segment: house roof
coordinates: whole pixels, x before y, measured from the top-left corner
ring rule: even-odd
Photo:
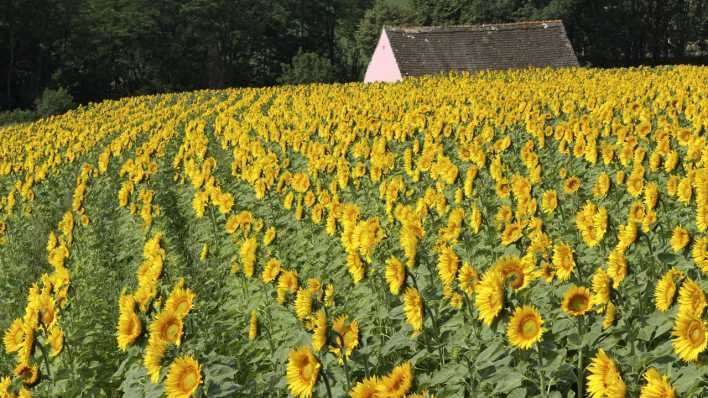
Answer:
[[[384,27],[402,75],[413,76],[442,73],[450,71],[475,71],[487,69],[499,69],[533,67],[557,67],[578,66],[578,61],[567,36],[563,23],[559,20],[549,20],[499,24],[490,24],[459,26],[415,27]]]

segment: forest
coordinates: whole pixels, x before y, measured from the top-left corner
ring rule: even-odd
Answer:
[[[708,15],[706,2],[699,0],[159,0],[0,0],[0,110],[33,109],[44,89],[64,89],[79,104],[129,96],[210,88],[267,86],[284,83],[341,82],[361,80],[383,24],[408,25],[470,24],[542,19],[562,19],[581,64],[585,66],[607,67],[668,64],[706,64],[708,57]]]

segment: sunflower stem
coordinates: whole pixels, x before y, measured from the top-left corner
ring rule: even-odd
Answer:
[[[583,397],[583,381],[584,377],[583,366],[583,346],[582,342],[583,336],[583,316],[579,317],[577,322],[579,343],[578,344],[578,366],[577,383],[577,387],[578,397]]]
[[[350,378],[349,373],[348,366],[346,353],[344,351],[344,347],[342,347],[342,353],[343,365],[345,376],[347,391],[351,390]]]
[[[36,341],[37,345],[39,346],[43,356],[47,373],[47,377],[53,381],[49,365],[49,360],[44,345],[42,344],[38,341]],[[46,334],[46,330],[45,328],[45,332]]]
[[[332,395],[329,383],[329,379],[326,371],[324,365],[322,365],[322,375],[324,380],[328,398],[332,398]]]
[[[545,382],[545,378],[543,372],[543,359],[540,347],[540,344],[536,343],[536,350],[538,354],[539,362],[539,380],[540,384],[541,396],[544,398],[547,396],[546,391]]]

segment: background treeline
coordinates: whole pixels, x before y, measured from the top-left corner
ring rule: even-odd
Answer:
[[[35,107],[45,89],[64,87],[79,104],[109,98],[158,92],[234,86],[260,86],[284,82],[349,81],[361,79],[383,24],[464,24],[558,18],[563,19],[574,47],[583,65],[618,66],[671,63],[706,63],[708,51],[708,2],[701,0],[158,0],[0,0],[0,110]]]

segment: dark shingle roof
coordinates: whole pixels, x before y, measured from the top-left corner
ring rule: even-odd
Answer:
[[[427,27],[384,27],[403,77],[442,73],[450,71],[475,71],[487,69],[499,69],[533,67],[557,67],[578,66],[578,61],[566,34],[562,20],[536,21],[501,24],[488,24],[469,26]]]

